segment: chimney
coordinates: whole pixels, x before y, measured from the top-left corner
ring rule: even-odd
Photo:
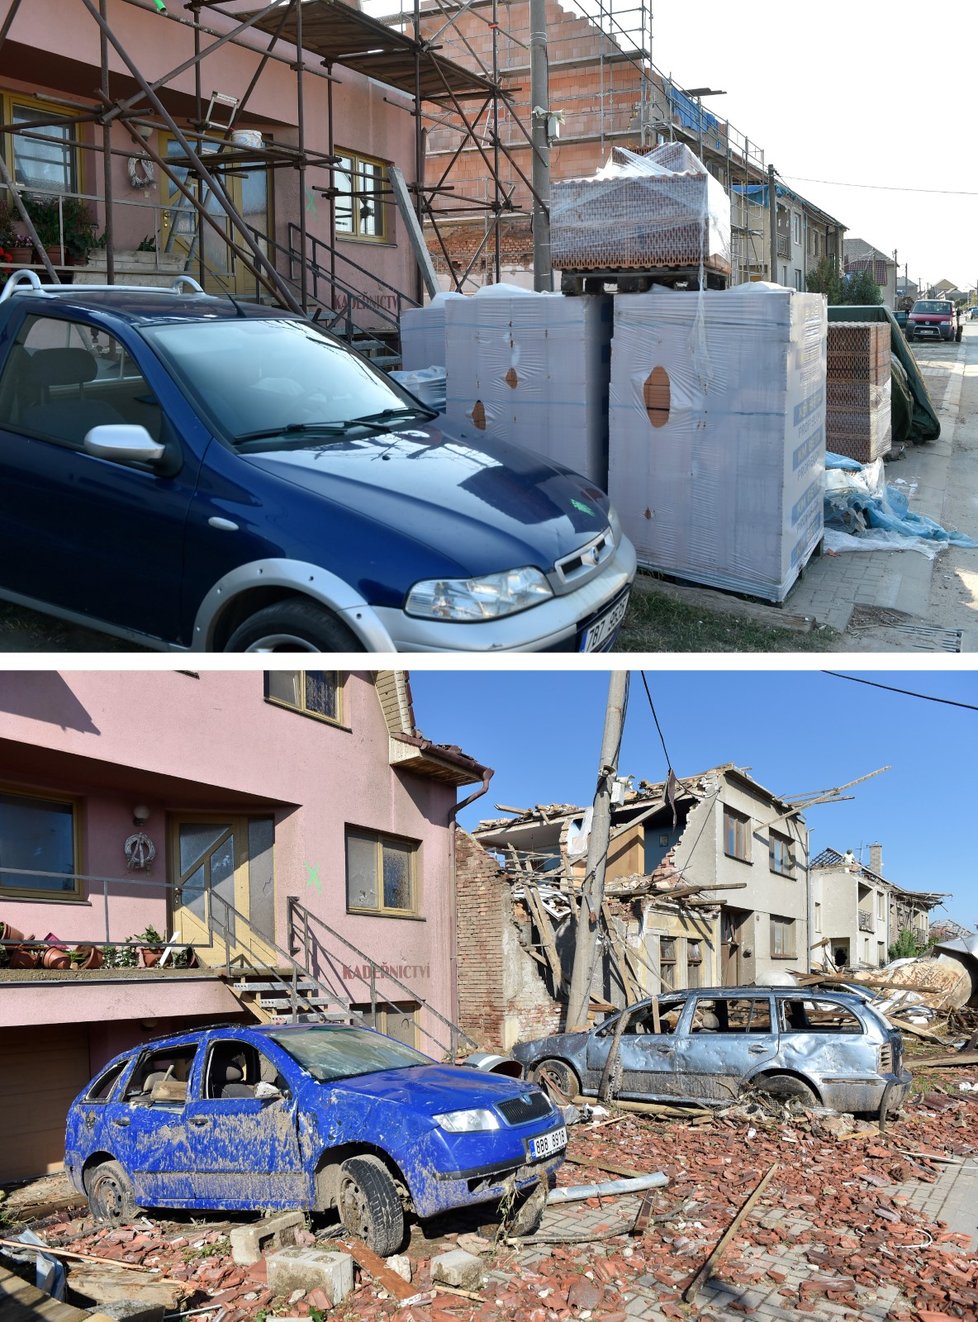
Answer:
[[[870,870],[879,876],[883,875],[883,846],[877,842],[869,846],[870,854]]]

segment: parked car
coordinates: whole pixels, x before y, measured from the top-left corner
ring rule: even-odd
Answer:
[[[583,476],[479,432],[453,434],[438,415],[340,340],[304,318],[230,299],[144,288],[42,287],[32,271],[10,278],[0,298],[0,597],[158,649],[222,651],[599,651],[612,647],[627,606],[636,556],[604,494]]]
[[[624,1098],[706,1105],[726,1105],[750,1090],[845,1111],[878,1115],[899,1106],[909,1089],[911,1076],[903,1067],[902,1038],[877,1011],[852,994],[787,988],[738,987],[692,989],[645,1000],[611,1016],[593,1030],[560,1034],[517,1044],[511,1054],[558,1100],[597,1095],[622,1018],[619,1046],[620,1096]]]
[[[939,338],[948,341],[954,340],[956,331],[956,321],[954,305],[950,300],[932,299],[916,300],[909,315],[906,331],[909,341],[919,337]]]
[[[894,316],[901,329],[905,331],[908,325],[909,315],[908,311],[899,308],[894,310]]]
[[[115,1057],[72,1103],[67,1120],[66,1166],[75,1188],[86,1195],[97,1220],[125,1224],[139,1206],[194,1209],[336,1209],[344,1227],[384,1257],[399,1250],[404,1238],[406,1212],[422,1217],[497,1200],[511,1190],[517,1199],[547,1186],[563,1159],[567,1139],[562,1117],[543,1090],[525,1081],[436,1063],[414,1049],[370,1029],[348,1025],[294,1024],[280,1026],[224,1027],[173,1035]]]

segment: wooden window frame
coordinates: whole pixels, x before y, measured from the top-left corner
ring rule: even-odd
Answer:
[[[418,920],[421,916],[420,877],[421,873],[419,863],[421,848],[419,841],[387,832],[356,826],[347,825],[344,837],[344,870],[346,913],[353,914]],[[375,892],[379,901],[376,906],[359,906],[350,904],[350,880],[349,843],[353,838],[371,842],[375,848],[374,867]],[[395,845],[403,848],[408,857],[411,904],[410,908],[393,908],[383,904],[383,849],[385,845]]]
[[[0,792],[4,797],[21,799],[37,803],[65,807],[71,811],[71,846],[73,883],[70,890],[55,891],[36,886],[21,887],[2,884],[6,874],[0,874],[0,899],[39,900],[48,903],[77,903],[86,899],[86,892],[79,878],[81,850],[81,829],[79,817],[80,803],[78,799],[67,795],[25,790],[0,784]]]
[[[279,671],[265,671],[264,680],[264,691],[265,699],[268,703],[335,727],[348,728],[344,720],[346,672],[297,670]],[[308,690],[306,680],[309,673],[331,675],[335,676],[336,699],[336,714],[331,716],[307,706]],[[272,676],[281,674],[302,675],[303,679],[301,701],[293,702],[271,692]]]
[[[361,225],[361,205],[358,200],[362,193],[359,183],[364,165],[376,167],[385,172],[389,163],[385,160],[346,148],[336,147],[337,164],[334,168],[338,174],[348,174],[351,182],[349,193],[337,193],[334,202],[334,228],[337,238],[376,244],[388,244],[393,242],[389,200],[381,192],[368,194],[378,209],[379,232],[375,234],[362,232]],[[335,219],[338,209],[335,204],[342,197],[351,199],[351,229],[341,228]],[[349,171],[339,163],[349,161]]]
[[[774,915],[770,915],[770,955],[772,959],[797,959],[796,923],[795,919]]]
[[[724,804],[723,809],[723,849],[725,856],[750,864],[752,860],[752,817]],[[744,852],[737,852],[738,845],[742,845]],[[731,826],[733,830],[733,840],[729,839]]]
[[[78,124],[62,106],[32,97],[27,93],[5,90],[0,93],[0,106],[6,123],[13,124],[16,110],[28,111],[41,117],[63,119],[68,133],[67,152],[69,160],[69,176],[68,185],[64,190],[55,189],[51,195],[72,196],[80,193],[82,176],[82,152],[76,144]],[[16,181],[15,141],[19,134],[10,133],[5,148],[5,159],[12,177]],[[31,194],[48,192],[42,185],[18,182],[16,186]]]
[[[768,840],[769,870],[777,875],[790,879],[796,879],[794,848],[795,843],[793,839],[778,832],[770,831]],[[778,851],[776,846],[780,845],[787,859],[787,864],[783,860],[779,865],[777,857]]]

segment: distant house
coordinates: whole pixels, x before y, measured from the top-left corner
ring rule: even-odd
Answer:
[[[0,694],[0,921],[11,940],[0,976],[0,1182],[56,1169],[62,1160],[65,1113],[71,1098],[108,1058],[127,1047],[183,1027],[288,1013],[298,994],[300,1011],[360,1018],[438,1057],[454,1051],[455,988],[454,817],[459,786],[482,793],[492,773],[456,748],[433,745],[417,732],[406,672],[268,671],[54,672],[6,672]],[[31,954],[81,945],[97,946],[106,962],[98,969],[23,967]],[[169,953],[151,968],[136,950],[151,945],[148,927],[161,935]],[[195,967],[179,967],[190,945]]]
[[[846,238],[843,245],[844,261],[844,274],[850,275],[867,270],[881,289],[884,303],[890,307],[894,307],[898,296],[898,267],[894,254],[886,254],[864,240],[856,237]]]
[[[730,764],[672,782],[642,783],[613,807],[603,924],[606,935],[602,967],[592,989],[600,1002],[615,1004],[671,988],[776,980],[808,964],[808,834],[798,810],[758,784],[749,774]],[[573,960],[573,906],[584,874],[591,810],[574,805],[542,805],[513,816],[479,823],[464,851],[459,846],[456,882],[460,909],[484,957],[459,965],[460,1026],[473,1032],[463,1007],[495,1006],[493,1023],[479,1022],[480,1031],[506,1048],[528,1026],[539,1033],[541,1020],[556,1021]]]

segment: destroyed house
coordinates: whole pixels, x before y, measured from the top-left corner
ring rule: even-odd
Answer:
[[[827,968],[875,969],[889,962],[889,949],[899,938],[902,931],[909,931],[921,947],[928,945],[929,913],[945,896],[939,893],[906,890],[883,877],[882,845],[872,844],[869,865],[859,862],[852,850],[840,852],[829,846],[816,855],[811,864],[813,907],[812,961]]]
[[[621,1004],[658,991],[694,986],[739,985],[769,979],[794,967],[805,967],[808,940],[807,829],[797,809],[766,790],[743,771],[729,763],[698,775],[656,784],[645,782],[615,798],[606,870],[601,976],[591,989],[599,1004]],[[460,1000],[464,1005],[468,978],[478,977],[482,996],[497,997],[502,1008],[495,1026],[513,1042],[527,1017],[535,1030],[547,1014],[538,991],[551,1006],[565,995],[573,958],[573,913],[586,862],[591,812],[575,805],[543,805],[480,824],[471,835],[484,854],[471,847],[459,852],[457,876],[460,910],[473,914],[472,901],[490,891],[510,908],[509,923],[520,932],[518,944],[506,932],[505,955],[498,970],[459,968]],[[499,939],[499,927],[485,944],[490,951]]]
[[[7,672],[0,697],[0,1036],[4,1065],[0,1078],[0,1181],[30,1177],[58,1167],[63,1157],[64,1121],[70,1100],[106,1060],[135,1043],[213,1023],[313,1016],[365,1021],[439,1059],[456,1051],[454,973],[453,820],[459,786],[480,794],[491,773],[457,748],[430,744],[417,730],[406,672],[252,671],[220,672]]]

